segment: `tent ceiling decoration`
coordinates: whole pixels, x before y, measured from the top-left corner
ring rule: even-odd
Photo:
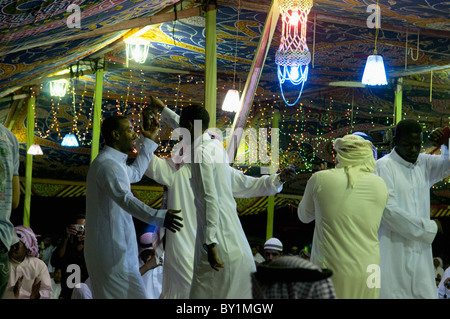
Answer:
[[[0,12],[0,120],[16,134],[21,144],[21,176],[23,176],[26,156],[27,102],[31,88],[36,94],[34,132],[34,143],[39,144],[45,154],[33,158],[33,178],[78,182],[84,182],[91,158],[96,82],[99,69],[103,72],[101,117],[120,112],[131,118],[136,126],[140,124],[139,113],[153,95],[160,97],[177,112],[190,103],[205,103],[205,13],[208,1],[149,0],[145,1],[97,0],[72,2],[79,7],[80,19],[77,28],[75,11],[67,10],[70,1],[22,1],[4,0]],[[332,139],[354,131],[376,131],[381,134],[379,146],[382,151],[386,144],[381,133],[394,124],[399,117],[414,117],[428,130],[449,124],[450,110],[450,5],[448,1],[417,1],[413,0],[379,1],[381,12],[381,26],[377,39],[377,52],[383,56],[389,82],[386,86],[373,88],[360,84],[367,56],[373,53],[375,31],[367,26],[367,7],[377,1],[315,0],[308,17],[306,41],[312,55],[307,79],[299,103],[287,107],[280,94],[275,56],[281,40],[281,19],[277,24],[262,68],[253,72],[259,79],[245,126],[256,128],[271,128],[274,112],[279,110],[280,146],[280,168],[293,163],[299,173],[296,182],[285,186],[283,193],[301,195],[307,178],[322,162],[333,165]],[[209,4],[217,4],[216,22],[217,52],[217,127],[223,129],[231,127],[236,114],[222,111],[221,107],[227,91],[234,83],[241,94],[251,70],[272,1],[268,0],[218,0]],[[148,56],[143,64],[127,61],[125,40],[143,29],[139,36],[149,41]],[[50,81],[61,79],[71,80],[70,94],[60,97],[50,96]],[[442,205],[450,204],[447,181],[443,181],[434,189],[433,202]],[[170,129],[163,123],[158,154],[165,157],[175,141],[170,140]],[[71,148],[61,146],[62,137],[75,130],[80,146]],[[259,175],[261,162],[236,165],[251,175]],[[293,86],[288,86],[283,90],[288,98],[295,100],[299,91]],[[140,185],[156,186],[152,180],[144,178]],[[400,95],[401,110],[393,105]]]

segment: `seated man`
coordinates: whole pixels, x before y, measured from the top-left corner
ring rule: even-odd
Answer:
[[[9,253],[10,259],[10,278],[3,299],[50,299],[52,291],[52,285],[47,266],[43,261],[39,259],[39,248],[37,242],[36,236],[30,227],[23,226],[19,226],[14,228],[20,241],[12,246]]]

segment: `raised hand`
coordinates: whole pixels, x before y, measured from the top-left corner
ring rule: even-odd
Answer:
[[[159,131],[160,126],[157,118],[155,114],[151,111],[149,107],[145,107],[142,112],[143,124],[141,127],[141,133],[146,137],[153,140],[154,141],[156,141]]]
[[[284,169],[280,172],[280,179],[283,183],[291,180],[295,178],[296,174],[294,169],[292,167],[288,167]]]

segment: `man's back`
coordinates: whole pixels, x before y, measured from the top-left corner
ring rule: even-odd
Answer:
[[[388,196],[386,186],[382,179],[369,172],[364,173],[353,188],[347,187],[348,181],[344,168],[338,168],[318,172],[313,175],[305,192],[304,198],[310,198],[311,191],[314,202],[314,208],[316,225],[314,235],[311,260],[320,267],[331,269],[334,274],[332,278],[338,298],[361,298],[364,293],[367,299],[376,290],[367,290],[366,280],[368,276],[367,270],[370,265],[379,265],[379,249],[377,233]],[[305,209],[310,209],[312,204],[307,201],[302,204]],[[302,217],[302,221],[307,222],[306,217]]]

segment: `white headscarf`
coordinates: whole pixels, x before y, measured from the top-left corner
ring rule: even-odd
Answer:
[[[337,138],[334,142],[334,147],[337,153],[337,163],[336,167],[340,168],[343,167],[348,177],[348,186],[353,188],[363,173],[368,172],[373,173],[376,167],[376,163],[373,155],[372,144],[370,141],[366,140],[359,136],[350,134],[341,138]]]

